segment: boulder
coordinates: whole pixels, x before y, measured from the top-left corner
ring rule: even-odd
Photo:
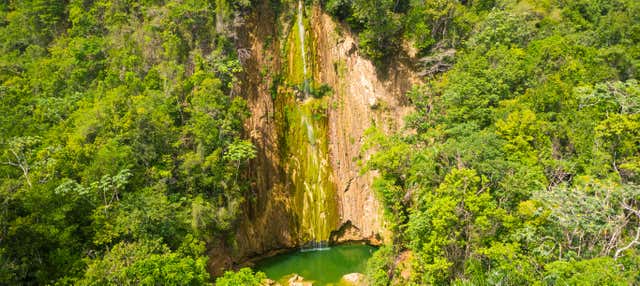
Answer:
[[[366,278],[364,274],[360,273],[350,273],[343,276],[342,275],[341,282],[342,282],[347,285],[358,286],[366,286],[367,284]]]
[[[267,279],[269,278],[263,280],[262,285],[267,286],[281,286],[281,284],[271,279]]]
[[[288,285],[291,286],[312,286],[313,284],[312,282],[308,281],[304,281],[304,277],[301,276],[297,274],[295,274],[290,278],[288,280]]]

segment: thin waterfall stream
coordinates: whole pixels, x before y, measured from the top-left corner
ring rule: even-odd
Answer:
[[[305,101],[308,97],[309,93],[309,85],[307,73],[308,73],[307,68],[307,63],[305,47],[305,31],[303,19],[304,17],[304,11],[303,0],[298,0],[298,6],[297,27],[300,44],[302,62],[303,70],[303,92]]]
[[[291,139],[290,152],[292,165],[290,171],[293,177],[297,206],[297,212],[300,218],[300,239],[302,251],[327,250],[330,233],[336,226],[338,214],[336,206],[335,189],[331,175],[331,169],[328,156],[327,125],[326,117],[323,109],[317,108],[325,103],[326,99],[311,97],[312,70],[309,65],[309,57],[313,60],[313,53],[307,53],[308,44],[306,40],[314,40],[307,37],[305,25],[305,8],[303,0],[298,0],[295,22],[296,27],[291,31],[290,77],[298,87],[299,99],[291,102],[293,110],[290,114],[290,122],[298,122],[289,127]]]
[[[309,29],[312,19],[306,18],[304,1],[298,0],[296,6],[289,6],[296,15],[292,20],[287,39],[285,79],[286,88],[280,89],[275,98],[275,103],[279,109],[283,110],[281,119],[282,148],[285,170],[287,177],[286,187],[291,200],[292,222],[295,231],[297,250],[265,259],[256,263],[256,269],[265,272],[268,276],[284,285],[289,285],[288,281],[295,272],[304,277],[305,281],[313,281],[314,285],[338,285],[344,275],[356,272],[363,272],[367,261],[377,248],[366,245],[329,245],[332,232],[339,229],[340,220],[338,192],[331,163],[329,147],[329,123],[328,108],[331,98],[315,94],[317,81],[316,46],[313,30]]]

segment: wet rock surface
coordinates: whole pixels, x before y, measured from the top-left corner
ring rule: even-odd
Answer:
[[[366,282],[366,278],[364,274],[360,273],[351,273],[344,275],[341,280],[342,283],[346,285],[353,286],[363,286],[367,285]]]
[[[329,165],[329,180],[335,190],[336,217],[331,227],[337,230],[348,222],[349,226],[339,235],[332,235],[331,242],[338,243],[348,241],[366,241],[373,244],[380,244],[386,235],[382,223],[381,207],[371,186],[374,173],[360,174],[361,166],[359,162],[366,161],[371,152],[362,152],[365,131],[374,123],[385,132],[398,131],[403,124],[401,119],[412,110],[405,103],[404,94],[418,78],[402,61],[396,61],[384,75],[378,74],[374,65],[359,54],[355,38],[345,26],[336,22],[317,7],[307,6],[305,14],[306,20],[308,78],[316,83],[328,86],[331,91],[326,96],[326,126],[322,133],[328,145],[326,155],[321,161]],[[264,0],[257,12],[244,18],[245,25],[238,26],[236,44],[244,70],[238,77],[237,93],[246,98],[252,116],[244,123],[247,135],[256,147],[258,156],[250,162],[249,172],[244,176],[251,186],[240,218],[233,244],[225,244],[209,250],[209,269],[214,276],[249,259],[279,249],[294,248],[306,243],[300,221],[300,207],[296,208],[295,183],[290,179],[293,175],[285,166],[290,156],[282,152],[285,141],[278,122],[285,112],[276,100],[283,92],[295,94],[294,89],[286,86],[286,74],[282,80],[283,71],[290,69],[288,55],[283,54],[281,47],[291,46],[291,34],[297,34],[295,21],[285,21],[274,13],[269,1]],[[319,211],[326,216],[327,211]],[[213,241],[210,245],[220,245]]]

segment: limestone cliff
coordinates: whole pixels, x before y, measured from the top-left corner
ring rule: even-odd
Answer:
[[[312,17],[314,37],[317,41],[318,55],[316,60],[320,71],[320,80],[333,88],[332,102],[329,111],[329,134],[331,161],[338,191],[341,223],[350,222],[353,227],[346,230],[345,236],[336,238],[340,240],[377,240],[383,229],[380,206],[374,195],[371,185],[374,174],[370,173],[361,175],[359,163],[366,161],[368,154],[361,151],[364,139],[364,132],[375,122],[377,126],[387,131],[395,131],[402,127],[402,118],[410,112],[410,107],[403,104],[404,94],[418,79],[407,66],[398,61],[389,67],[384,76],[379,76],[373,64],[368,60],[360,56],[354,38],[345,27],[335,22],[318,8],[314,8]]]
[[[238,54],[244,69],[237,91],[246,96],[252,116],[246,121],[246,129],[258,151],[258,157],[251,162],[248,177],[252,181],[251,197],[247,199],[233,244],[219,246],[210,250],[212,270],[229,267],[233,263],[280,249],[296,247],[313,239],[327,239],[328,231],[337,230],[330,238],[334,241],[364,240],[379,244],[384,232],[380,207],[371,188],[372,174],[361,175],[359,162],[366,160],[367,154],[361,151],[364,131],[374,123],[385,130],[395,130],[402,126],[402,118],[411,110],[403,104],[403,95],[418,79],[400,60],[389,68],[385,76],[378,75],[372,63],[360,56],[353,36],[346,27],[336,22],[317,7],[302,7],[303,23],[297,23],[296,7],[272,7],[269,1],[262,1],[262,5],[236,25]],[[296,35],[296,24],[304,26],[303,34]],[[324,220],[321,229],[317,229],[317,220]],[[324,205],[316,209],[309,202]],[[301,76],[301,61],[305,72]]]

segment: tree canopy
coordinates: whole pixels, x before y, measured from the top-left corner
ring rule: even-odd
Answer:
[[[393,136],[384,136],[375,129],[369,132],[369,147],[379,151],[367,163],[368,168],[381,172],[374,186],[389,215],[386,221],[394,232],[393,246],[370,262],[374,268],[382,268],[385,274],[372,277],[374,285],[443,285],[629,285],[639,283],[640,184],[638,158],[640,151],[640,124],[637,104],[640,97],[638,81],[640,12],[637,1],[409,1],[391,10],[383,4],[376,7],[402,16],[407,25],[394,35],[396,41],[410,41],[429,59],[448,49],[455,49],[455,56],[447,58],[446,67],[426,74],[425,84],[416,87],[407,95],[417,110],[406,119],[406,129]],[[409,262],[397,265],[394,257],[410,257]]]
[[[120,284],[169,285],[184,284],[195,285],[210,284],[205,244],[227,239],[239,213],[239,206],[248,196],[242,173],[247,160],[255,156],[254,146],[242,138],[242,125],[248,114],[245,100],[233,90],[237,74],[241,69],[228,29],[231,17],[247,9],[248,1],[65,1],[32,0],[26,1],[3,1],[0,5],[0,135],[0,284],[28,285],[63,284],[92,285]]]

